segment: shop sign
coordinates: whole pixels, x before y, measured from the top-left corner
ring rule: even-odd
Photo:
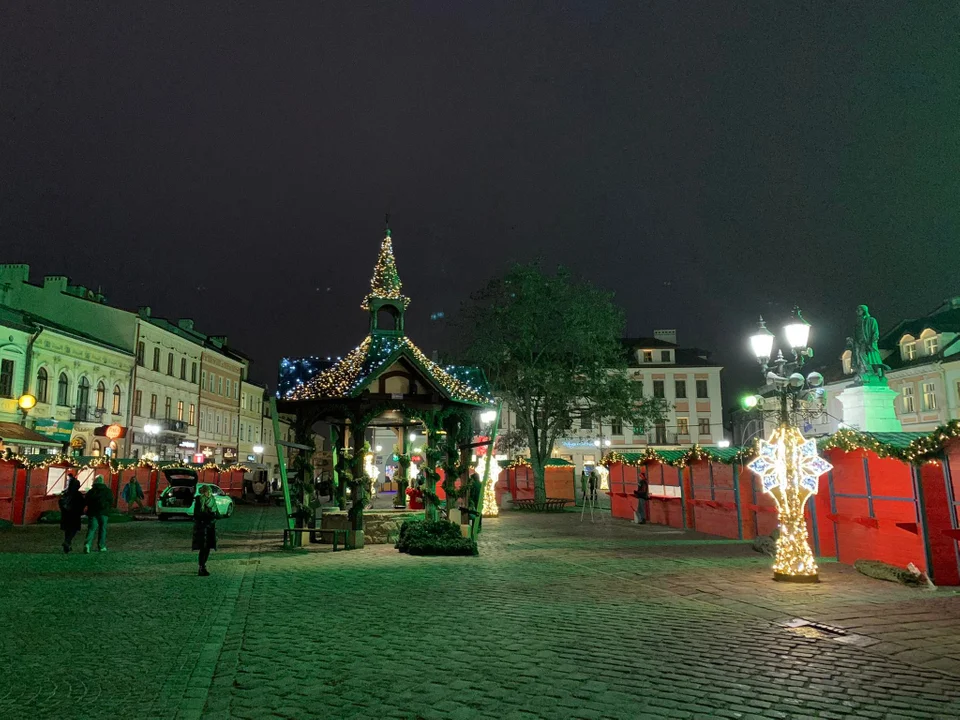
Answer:
[[[224,460],[234,460],[238,457],[238,453],[237,448],[233,447],[223,447],[223,456]]]
[[[255,459],[256,459],[254,455],[247,455],[246,457],[247,461],[255,461]]]
[[[192,460],[194,464],[204,464],[206,457],[203,453],[194,454]]]
[[[34,430],[39,433],[55,441],[64,442],[70,442],[74,426],[73,422],[39,418],[35,423]]]
[[[178,446],[182,448],[193,449],[197,446],[196,442],[188,440],[181,440]]]

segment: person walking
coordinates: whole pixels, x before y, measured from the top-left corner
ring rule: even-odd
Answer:
[[[633,496],[637,498],[637,508],[635,512],[635,518],[634,522],[637,524],[645,524],[646,520],[646,505],[649,499],[649,485],[645,475],[641,475],[636,489]]]
[[[598,498],[597,491],[598,479],[596,470],[594,468],[589,475],[589,488],[591,501],[595,506]]]
[[[192,549],[199,552],[198,558],[199,566],[198,576],[209,576],[210,574],[206,567],[206,563],[211,551],[216,549],[217,545],[216,528],[216,521],[219,517],[219,511],[210,489],[210,485],[203,485],[195,498],[194,509],[194,521]]]
[[[96,536],[99,552],[106,552],[107,516],[108,511],[114,504],[115,499],[111,490],[105,485],[103,476],[97,475],[93,485],[86,495],[86,502],[88,522],[84,553],[90,553],[95,536]]]
[[[77,533],[81,530],[85,499],[83,494],[80,490],[80,482],[71,472],[68,476],[67,487],[60,497],[58,502],[61,514],[60,527],[64,534],[62,546],[64,554],[71,552],[72,542]]]
[[[143,504],[144,494],[141,485],[134,474],[123,489],[122,496],[128,507],[128,511],[132,511],[135,504],[141,513],[144,508]]]

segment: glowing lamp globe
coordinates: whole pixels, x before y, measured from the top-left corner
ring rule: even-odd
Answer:
[[[765,361],[771,356],[773,345],[774,336],[766,327],[765,323],[761,317],[759,321],[758,329],[756,333],[750,337],[751,348],[759,361]]]
[[[757,407],[759,400],[756,395],[749,395],[744,397],[741,401],[742,407],[749,410]]]
[[[495,410],[489,410],[482,412],[480,418],[482,423],[487,424],[492,423],[496,418],[497,414]]]
[[[801,388],[804,384],[805,380],[802,374],[798,373],[794,373],[790,375],[788,381],[790,386],[794,388]]]
[[[807,382],[810,386],[815,388],[819,387],[824,383],[824,379],[821,373],[817,372],[810,372],[807,377]]]
[[[264,451],[264,447],[261,445],[256,445],[252,447],[254,454],[262,454]]]
[[[18,399],[18,405],[21,410],[27,411],[33,408],[37,403],[37,398],[31,394],[27,393],[22,395]]]
[[[794,309],[794,317],[792,321],[784,327],[785,336],[790,347],[795,350],[800,350],[806,348],[809,336],[810,326],[802,317],[799,308]]]

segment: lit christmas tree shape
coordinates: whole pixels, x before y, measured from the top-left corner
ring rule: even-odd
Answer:
[[[805,440],[797,428],[782,425],[772,435],[769,442],[761,440],[758,457],[747,465],[759,478],[764,491],[774,499],[778,508],[780,526],[774,570],[774,579],[797,581],[817,581],[818,569],[809,545],[804,508],[809,497],[818,491],[818,478],[833,466],[818,455],[815,440]]]

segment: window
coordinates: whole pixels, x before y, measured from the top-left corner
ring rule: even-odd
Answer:
[[[902,397],[903,411],[906,413],[911,413],[915,412],[914,391],[913,386],[905,386],[902,390]]]
[[[660,359],[661,363],[670,363],[670,352],[667,350],[662,350],[660,353]]]
[[[677,418],[677,429],[678,435],[689,435],[688,418]]]
[[[644,389],[644,384],[643,380],[639,380],[638,382],[637,380],[639,394],[642,398],[643,395]]]
[[[138,416],[142,416],[142,391],[137,389],[135,393],[134,408],[134,415]]]
[[[653,380],[653,398],[665,398],[664,382],[663,380]]]
[[[611,434],[615,436],[623,436],[623,426],[621,420],[613,420],[611,423]]]
[[[160,347],[155,347],[153,354],[153,371],[160,371]]]
[[[96,409],[100,411],[105,410],[105,386],[103,381],[99,381],[97,386],[96,393]]]
[[[709,397],[708,392],[708,385],[707,380],[698,379],[696,382],[696,390],[697,398],[703,399]]]
[[[60,406],[69,406],[68,393],[69,382],[66,374],[62,372],[59,376],[58,383],[57,404]]]
[[[46,403],[48,399],[48,374],[45,368],[40,368],[37,373],[36,386],[36,395],[38,402]]]
[[[156,394],[151,394],[150,410],[149,415],[150,418],[156,418],[157,406],[158,398]]]
[[[90,386],[89,381],[86,376],[82,376],[78,384],[77,395],[77,410],[80,412],[85,412],[89,404],[89,398]]]
[[[177,421],[183,421],[184,408],[184,404],[181,399],[177,404]]]
[[[164,418],[168,420],[171,418],[172,400],[168,395],[165,399]]]
[[[145,344],[142,340],[137,343],[136,358],[136,364],[142,367],[144,364]]]
[[[698,418],[698,433],[701,437],[711,435],[711,424],[709,418]]]
[[[221,429],[221,414],[217,412],[216,417],[216,423],[215,427],[217,433],[220,433]]]
[[[0,397],[13,398],[13,386],[14,364],[13,360],[8,359],[0,360]]]
[[[174,357],[172,352],[169,351],[167,361],[167,376],[173,376],[174,372]]]
[[[182,380],[186,380],[186,374],[187,362],[185,357],[181,358],[180,369],[180,377]]]
[[[222,396],[223,394],[223,382],[224,378],[220,375],[217,379],[217,394]]]
[[[226,396],[228,397],[232,397],[231,390],[231,383],[230,379],[226,379]]]
[[[201,410],[200,415],[200,430],[206,432],[206,416],[203,410]]]
[[[232,437],[236,437],[238,433],[238,417],[233,415],[232,420]]]
[[[663,421],[656,423],[655,428],[655,444],[666,444],[666,427]]]
[[[916,342],[909,342],[903,344],[903,355],[904,359],[908,361],[916,359]]]
[[[643,363],[653,363],[653,352],[648,350],[643,350]]]
[[[923,410],[935,410],[937,407],[935,391],[935,383],[922,383],[923,405]]]
[[[580,428],[584,430],[588,430],[592,429],[592,418],[588,416],[582,416],[580,420]]]
[[[191,403],[189,406],[188,417],[188,424],[193,427],[195,423],[195,405]]]
[[[206,371],[202,371],[201,378],[201,387],[204,391],[205,390],[207,389],[207,375]]]
[[[191,366],[191,382],[196,385],[197,382],[197,363],[193,362]]]
[[[675,397],[678,399],[683,399],[687,397],[686,392],[686,380],[675,380]]]
[[[121,414],[121,390],[119,386],[120,385],[116,385],[113,392],[113,401],[112,414],[117,415]]]
[[[924,339],[924,347],[926,354],[931,355],[936,355],[939,351],[939,340],[938,336],[934,335]]]

